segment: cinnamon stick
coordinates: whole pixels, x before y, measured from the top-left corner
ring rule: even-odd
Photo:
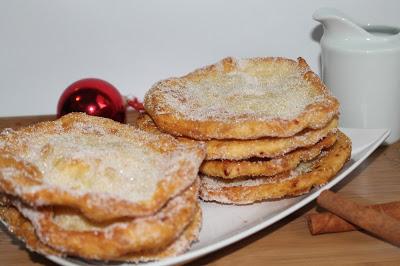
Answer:
[[[359,227],[397,246],[400,246],[400,221],[399,221],[385,213],[384,211],[366,207],[358,204],[328,190],[324,190],[317,199],[317,203],[322,207],[342,218]]]
[[[359,230],[359,228],[334,214],[327,212],[321,213],[314,213],[310,214],[306,217],[309,229],[311,234],[314,235],[328,233],[346,232],[348,231]],[[400,221],[400,201],[395,201],[397,202],[392,202],[374,205],[367,206],[367,208],[371,208],[385,213],[390,216]]]

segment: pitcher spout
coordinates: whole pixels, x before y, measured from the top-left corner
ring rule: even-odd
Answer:
[[[324,35],[345,39],[361,37],[362,38],[368,37],[369,34],[357,23],[339,10],[332,8],[321,8],[315,11],[313,15],[313,19],[320,22],[323,26],[324,30]]]

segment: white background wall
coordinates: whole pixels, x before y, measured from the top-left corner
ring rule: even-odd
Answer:
[[[30,115],[55,113],[58,99],[62,92],[70,83],[85,77],[97,77],[107,80],[117,87],[123,95],[135,95],[142,99],[147,89],[156,81],[172,76],[182,75],[198,67],[213,63],[226,56],[248,57],[257,56],[284,56],[294,58],[301,56],[307,60],[315,71],[319,71],[319,45],[314,39],[322,32],[314,31],[318,23],[312,20],[312,13],[321,6],[336,7],[363,23],[400,25],[400,0],[342,0],[338,1],[318,0],[297,1],[293,0],[253,0],[241,1],[203,0],[199,1],[179,0],[166,1],[144,0],[140,1],[126,0],[0,0],[0,116]]]

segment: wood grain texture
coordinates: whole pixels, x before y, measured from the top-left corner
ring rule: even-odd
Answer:
[[[328,265],[357,264],[382,265],[400,265],[400,249],[363,232],[351,232],[313,236],[309,233],[306,222],[305,215],[311,212],[315,212],[315,201],[275,224],[243,240],[190,263],[188,265],[216,265],[220,266],[243,265]],[[400,142],[387,146],[381,146],[362,164],[344,180],[332,189],[347,198],[363,204],[375,204],[392,201],[400,200]],[[55,265],[42,256],[26,251],[21,244],[8,233],[4,227],[0,225],[0,265]],[[36,117],[22,117],[0,118],[0,128],[24,126],[39,121],[54,119],[54,116],[40,116]],[[131,111],[128,115],[128,122],[135,121],[136,114]]]

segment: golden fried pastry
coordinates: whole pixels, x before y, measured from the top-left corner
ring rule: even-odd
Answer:
[[[213,140],[203,141],[206,145],[206,161],[219,159],[228,160],[242,160],[254,157],[263,158],[271,158],[281,156],[298,148],[314,145],[329,134],[337,132],[338,118],[334,117],[325,128],[313,130],[307,129],[291,137],[283,138],[270,137],[253,140]],[[154,123],[150,116],[146,113],[142,113],[138,117],[135,125],[142,129],[156,134],[161,132]],[[195,141],[188,138],[182,137],[177,137],[178,140],[186,142]]]
[[[110,223],[105,222],[101,223],[92,222],[88,220],[73,209],[57,208],[47,208],[35,209],[23,204],[17,200],[11,202],[32,224],[40,240],[48,246],[67,254],[89,259],[108,260],[117,258],[128,253],[146,251],[151,251],[164,249],[172,243],[184,230],[191,222],[197,210],[198,182],[197,182],[183,193],[170,200],[164,208],[154,215],[137,218],[126,218],[122,220],[117,220]]]
[[[35,230],[31,222],[27,219],[13,206],[9,204],[4,204],[4,200],[0,207],[0,219],[5,223],[9,230],[15,234],[18,238],[24,242],[29,250],[45,255],[67,256],[66,254],[52,248],[41,242],[35,233]],[[192,222],[188,225],[180,236],[172,243],[164,249],[152,251],[142,251],[125,255],[114,259],[117,261],[130,261],[135,262],[157,260],[178,255],[182,253],[189,248],[192,243],[198,239],[198,235],[201,227],[202,216],[200,207],[197,202],[196,212]]]
[[[184,136],[198,140],[221,139],[255,139],[263,137],[290,137],[307,128],[316,129],[322,128],[338,114],[339,108],[339,103],[329,92],[317,75],[312,72],[304,59],[300,58],[296,61],[283,58],[264,58],[242,59],[226,58],[219,62],[195,71],[185,76],[178,78],[172,78],[158,82],[146,94],[144,102],[145,109],[162,131],[178,136]]]
[[[24,242],[29,250],[37,252],[41,254],[50,255],[57,255],[62,256],[61,252],[53,249],[40,242],[38,238],[35,233],[35,230],[30,221],[24,217],[22,215],[11,203],[6,195],[0,193],[0,220],[5,224],[9,231],[19,239]]]
[[[0,189],[6,193],[20,198],[26,203],[32,206],[57,205],[67,206],[78,209],[88,218],[98,221],[111,220],[122,217],[135,217],[154,214],[170,199],[179,194],[193,183],[197,176],[198,168],[205,155],[204,147],[198,143],[181,143],[171,136],[164,134],[154,134],[104,118],[90,116],[74,112],[55,121],[41,123],[15,131],[6,131],[0,134]]]
[[[133,126],[136,126],[141,129],[155,134],[161,134],[162,132],[155,124],[151,117],[146,113],[143,112],[138,115]],[[183,140],[187,139],[189,140],[191,139],[185,138],[179,138],[178,136],[178,139],[183,139]]]
[[[252,140],[212,140],[206,141],[206,160],[214,160],[218,159],[233,160],[242,160],[254,157],[263,158],[271,158],[281,156],[298,148],[305,147],[316,144],[319,141],[325,137],[330,133],[336,132],[338,123],[337,117],[335,117],[324,127],[320,129],[306,129],[299,133],[291,137],[280,138],[274,137],[268,137]]]
[[[321,152],[323,150],[332,146],[336,140],[336,134],[331,134],[313,146],[301,148],[279,157],[268,159],[252,158],[252,160],[242,160],[238,161],[224,160],[212,160],[203,162],[200,168],[200,173],[201,173],[207,176],[220,177],[226,179],[230,179],[243,177],[266,176],[272,176],[280,173],[289,171],[297,167],[299,163],[311,160],[317,157]]]
[[[267,199],[275,199],[290,196],[296,196],[306,193],[314,187],[322,185],[328,182],[343,166],[350,157],[351,153],[351,142],[349,138],[339,131],[337,141],[330,149],[322,153],[320,157],[310,162],[300,164],[296,169],[289,172],[270,177],[264,177],[236,180],[230,180],[201,176],[200,197],[206,201],[215,201],[223,203],[238,204],[248,204]]]
[[[165,258],[176,256],[183,253],[188,250],[192,243],[198,240],[199,235],[202,223],[202,213],[201,208],[199,204],[197,204],[197,211],[194,216],[193,220],[179,237],[174,242],[164,249],[160,250],[152,251],[145,251],[134,253],[128,254],[115,260],[119,261],[140,262],[144,262],[164,259]]]

